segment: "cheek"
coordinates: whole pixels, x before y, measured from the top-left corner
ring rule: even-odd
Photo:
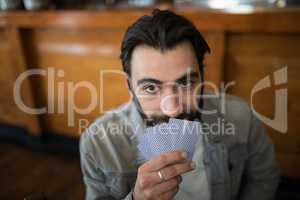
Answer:
[[[195,88],[197,89],[194,89],[188,92],[182,94],[181,102],[184,107],[184,110],[188,111],[189,108],[194,111],[197,110],[198,106],[199,98],[200,97],[199,94],[199,89]]]
[[[145,114],[149,116],[151,115],[160,113],[160,98],[150,99],[140,97],[139,99],[138,97],[138,99],[143,110]]]

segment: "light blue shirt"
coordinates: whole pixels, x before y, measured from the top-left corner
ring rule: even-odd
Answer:
[[[209,199],[214,200],[233,200],[237,199],[246,200],[269,200],[273,198],[279,182],[279,172],[272,144],[260,122],[253,114],[247,103],[236,97],[227,95],[225,99],[225,104],[221,105],[219,98],[204,99],[204,110],[215,110],[214,114],[206,114],[202,115],[201,123],[211,127],[219,128],[218,133],[208,129],[203,129],[203,137],[199,137],[193,159],[196,164],[196,169],[183,175],[183,181],[180,185],[179,190],[174,199],[183,200]],[[132,199],[132,191],[134,187],[138,168],[145,160],[137,148],[138,143],[137,136],[142,133],[145,127],[142,119],[134,103],[130,102],[117,109],[113,110],[96,120],[81,136],[80,145],[81,164],[84,182],[86,186],[86,199],[90,200],[99,199]],[[228,133],[223,128],[230,124],[234,126],[233,132]],[[222,112],[221,106],[226,109]]]

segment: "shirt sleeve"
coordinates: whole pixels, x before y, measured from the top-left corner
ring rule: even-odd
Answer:
[[[273,145],[261,123],[254,115],[252,115],[251,124],[248,147],[249,156],[246,165],[245,176],[246,180],[241,195],[241,200],[254,200],[252,199],[261,200],[270,200],[274,198],[277,188],[279,181],[279,170],[275,156],[274,149]]]
[[[113,197],[109,187],[105,185],[105,179],[106,179],[105,175],[102,170],[98,167],[96,162],[91,153],[88,146],[89,144],[86,138],[82,135],[80,139],[80,152],[81,168],[83,176],[83,180],[86,187],[86,191],[85,198],[87,200],[113,200],[118,199],[129,200],[133,200],[132,194],[131,190],[125,198],[117,198]]]

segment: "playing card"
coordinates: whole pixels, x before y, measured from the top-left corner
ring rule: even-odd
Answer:
[[[183,150],[187,151],[188,155],[188,160],[192,160],[193,155],[195,150],[195,147],[201,127],[199,122],[184,120],[177,119],[171,118],[168,123],[162,123],[153,127],[147,128],[144,134],[139,137],[139,143],[138,147],[144,157],[148,160],[165,152],[169,152],[174,151]]]
[[[188,160],[192,160],[192,159],[195,149],[196,144],[198,140],[198,136],[199,136],[201,130],[201,126],[199,122],[193,121],[175,119],[171,119],[169,124],[179,124],[179,127],[182,127],[180,132],[175,136],[177,137],[173,137],[173,148],[176,149],[181,150],[185,150],[188,154]]]
[[[139,138],[139,142],[138,147],[139,149],[142,153],[145,158],[145,159],[150,160],[153,156],[150,145],[150,140],[149,142],[150,137],[147,137],[153,133],[153,127],[151,127],[146,129],[144,135],[140,136]]]
[[[164,152],[168,152],[173,151],[175,150],[172,144],[173,144],[174,139],[173,138],[177,136],[172,132],[172,131],[169,123],[162,123],[161,125],[155,126],[151,130],[147,135],[150,148],[151,148],[152,156],[157,156]]]

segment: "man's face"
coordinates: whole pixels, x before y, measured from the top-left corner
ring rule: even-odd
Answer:
[[[201,81],[199,67],[193,47],[190,42],[182,42],[172,49],[163,52],[159,49],[155,49],[151,47],[144,45],[137,46],[133,51],[131,63],[131,77],[132,89],[141,107],[146,118],[155,123],[166,121],[169,117],[178,118],[185,118],[189,119],[197,116],[196,112],[198,107],[200,86]]]

